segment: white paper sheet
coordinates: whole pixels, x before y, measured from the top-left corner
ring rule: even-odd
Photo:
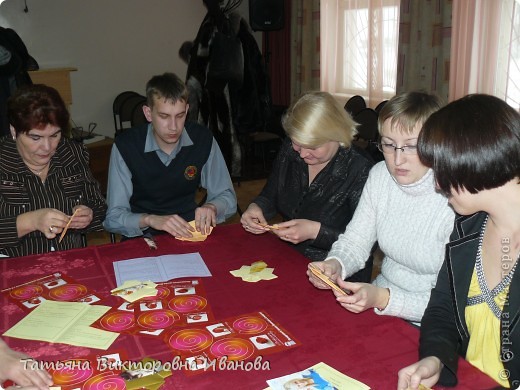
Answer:
[[[154,257],[147,257],[118,261],[113,263],[117,286],[128,280],[150,280],[154,282],[161,282],[176,278],[187,277],[202,277],[211,276],[210,272],[199,253],[187,253],[189,254],[166,255]]]

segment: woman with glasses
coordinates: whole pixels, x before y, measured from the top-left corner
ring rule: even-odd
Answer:
[[[454,214],[443,195],[436,192],[433,172],[420,162],[417,152],[417,140],[423,124],[429,116],[441,107],[438,97],[420,92],[411,92],[395,96],[384,106],[379,115],[378,124],[381,139],[379,146],[386,160],[375,165],[371,171],[355,213],[345,231],[333,245],[324,263],[313,263],[350,294],[342,294],[334,291],[338,301],[348,311],[358,313],[371,308],[378,314],[397,316],[413,322],[420,322],[427,304],[444,256],[444,248],[453,226]],[[365,260],[376,241],[385,255],[380,273],[372,284],[345,282],[343,280],[364,266]],[[317,288],[331,288],[321,281],[308,270],[309,279]]]
[[[419,352],[420,361],[399,371],[399,389],[418,389],[419,382],[431,388],[437,381],[446,386],[453,386],[458,382],[456,377],[458,354],[506,388],[520,388],[520,269],[518,265],[520,254],[520,114],[502,100],[488,95],[476,94],[467,96],[451,103],[429,118],[419,139],[419,154],[422,161],[433,169],[440,190],[448,196],[449,202],[458,214],[450,241],[446,248],[446,256],[422,322]]]
[[[306,92],[289,108],[282,120],[282,124],[288,137],[281,147],[271,173],[263,190],[242,215],[241,222],[245,230],[254,234],[262,234],[268,232],[267,221],[278,213],[285,219],[272,230],[280,239],[295,246],[297,250],[311,260],[320,261],[325,258],[331,246],[343,231],[353,215],[373,163],[369,156],[364,154],[351,144],[356,131],[356,123],[329,92]],[[371,260],[362,271],[355,275],[353,279],[369,281],[371,277]]]

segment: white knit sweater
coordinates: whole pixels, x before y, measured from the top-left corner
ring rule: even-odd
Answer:
[[[419,323],[429,300],[431,290],[435,285],[438,272],[444,259],[445,247],[453,228],[454,212],[449,206],[445,197],[435,191],[434,175],[430,169],[418,182],[408,185],[399,185],[390,174],[384,161],[374,166],[371,171],[355,213],[345,231],[332,246],[327,258],[340,260],[343,279],[362,269],[369,256],[373,244],[377,241],[385,256],[382,263],[381,274],[372,282],[377,286],[390,289],[390,301],[384,310],[374,309],[379,314],[396,316]]]

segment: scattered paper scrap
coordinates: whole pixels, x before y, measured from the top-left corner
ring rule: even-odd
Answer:
[[[208,234],[203,234],[200,232],[196,230],[194,232],[190,232],[192,233],[192,237],[187,238],[183,237],[174,237],[177,239],[183,241],[187,241],[198,242],[205,241],[207,237],[212,233],[213,228],[214,227],[210,226],[210,230]],[[190,221],[189,223],[195,230],[195,221]]]
[[[125,282],[121,285],[110,291],[112,295],[119,296],[129,302],[133,302],[139,299],[146,297],[156,296],[157,292],[156,286],[158,286],[153,282],[149,281],[143,282],[136,280],[130,280]]]
[[[266,263],[262,261],[252,263],[250,267],[245,265],[240,268],[241,269],[230,271],[233,276],[242,278],[243,281],[250,282],[257,282],[261,280],[272,280],[278,277],[273,273],[274,268],[268,268]]]

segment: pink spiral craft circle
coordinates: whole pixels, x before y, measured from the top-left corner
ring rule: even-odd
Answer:
[[[84,285],[76,284],[66,284],[55,288],[49,291],[49,297],[58,301],[68,301],[79,298],[83,296],[87,293],[87,289]]]
[[[84,390],[122,390],[126,389],[126,385],[124,379],[117,375],[112,373],[105,373],[98,375],[91,378],[85,382],[82,388]]]
[[[229,360],[244,360],[250,357],[254,353],[255,349],[251,342],[247,340],[243,339],[235,338],[225,338],[215,342],[211,347],[210,351],[216,358],[225,357]]]
[[[267,329],[268,325],[265,320],[261,318],[252,316],[248,316],[239,318],[233,322],[233,328],[241,333],[245,333],[254,334],[262,332]]]
[[[199,311],[203,309],[207,306],[207,300],[201,296],[193,295],[188,296],[179,296],[174,298],[169,301],[168,305],[171,309],[182,313]]]
[[[108,313],[101,318],[99,324],[105,329],[110,331],[119,332],[130,329],[135,325],[134,314],[130,312],[112,312]]]
[[[93,374],[93,370],[90,364],[87,360],[77,360],[73,361],[70,361],[70,367],[64,367],[58,370],[49,370],[49,372],[52,376],[53,382],[57,385],[65,385],[70,386],[82,383],[90,378]],[[62,362],[66,365],[67,365],[67,362]]]
[[[172,311],[168,310],[155,310],[153,311],[141,313],[137,319],[137,323],[141,326],[148,329],[164,329],[168,327],[173,325],[175,322],[180,320],[180,316],[176,313]]]
[[[24,300],[32,298],[38,296],[40,296],[43,290],[43,288],[39,285],[25,285],[27,286],[22,286],[14,289],[10,291],[10,295],[13,299]]]
[[[213,340],[212,335],[208,332],[202,329],[183,329],[172,334],[168,339],[168,345],[175,350],[182,351],[199,352],[207,348],[212,344]]]

